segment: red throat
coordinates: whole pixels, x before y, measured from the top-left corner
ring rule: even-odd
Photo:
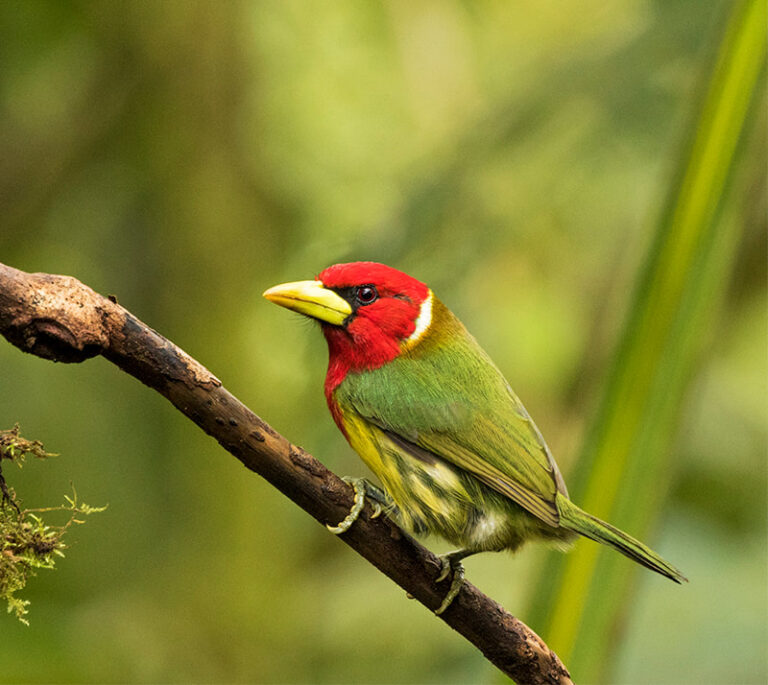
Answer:
[[[332,415],[338,427],[346,434],[342,421],[340,410],[333,397],[333,393],[349,372],[356,372],[373,369],[382,366],[396,357],[400,353],[399,345],[389,339],[375,336],[372,344],[367,347],[357,344],[354,339],[345,329],[324,324],[322,328],[329,347],[329,359],[324,389],[327,402]]]

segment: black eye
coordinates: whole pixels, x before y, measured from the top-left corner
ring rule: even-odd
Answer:
[[[378,293],[374,285],[364,285],[357,288],[355,296],[359,304],[364,305],[370,304],[378,298]]]

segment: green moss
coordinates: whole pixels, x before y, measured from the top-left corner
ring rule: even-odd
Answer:
[[[18,597],[16,593],[24,588],[29,578],[35,575],[37,569],[54,569],[57,556],[63,558],[66,547],[63,538],[68,529],[74,524],[84,523],[77,517],[104,510],[79,502],[73,486],[72,497],[64,496],[65,503],[58,506],[33,509],[24,508],[14,489],[9,487],[0,469],[0,601],[7,601],[7,610],[26,625],[29,602]],[[0,467],[4,458],[20,466],[27,454],[42,459],[56,455],[46,452],[39,441],[30,441],[20,437],[18,423],[14,428],[0,432]],[[55,512],[67,512],[68,516],[62,525],[49,525],[40,515]]]

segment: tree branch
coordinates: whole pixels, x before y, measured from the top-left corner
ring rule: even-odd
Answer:
[[[57,362],[80,362],[100,354],[165,397],[176,407],[252,471],[257,472],[322,524],[336,524],[348,514],[353,498],[351,488],[308,453],[288,441],[227,391],[213,374],[186,353],[140,321],[112,299],[101,296],[74,278],[41,273],[31,274],[0,264],[0,333],[21,350]],[[571,682],[568,671],[538,635],[471,584],[467,582],[441,619],[479,648],[489,661],[519,683],[566,685]],[[437,557],[384,517],[371,519],[372,508],[367,504],[358,521],[339,538],[432,611],[440,605],[450,582],[434,583],[441,569]]]

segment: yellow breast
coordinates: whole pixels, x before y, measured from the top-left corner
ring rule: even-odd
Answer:
[[[468,511],[472,506],[472,499],[457,468],[439,459],[430,462],[415,457],[394,441],[379,427],[370,423],[353,411],[346,411],[343,417],[349,443],[380,481],[397,507],[396,518],[403,527],[416,533],[437,529],[449,538],[454,537],[445,531],[446,524],[449,529],[463,525]]]

